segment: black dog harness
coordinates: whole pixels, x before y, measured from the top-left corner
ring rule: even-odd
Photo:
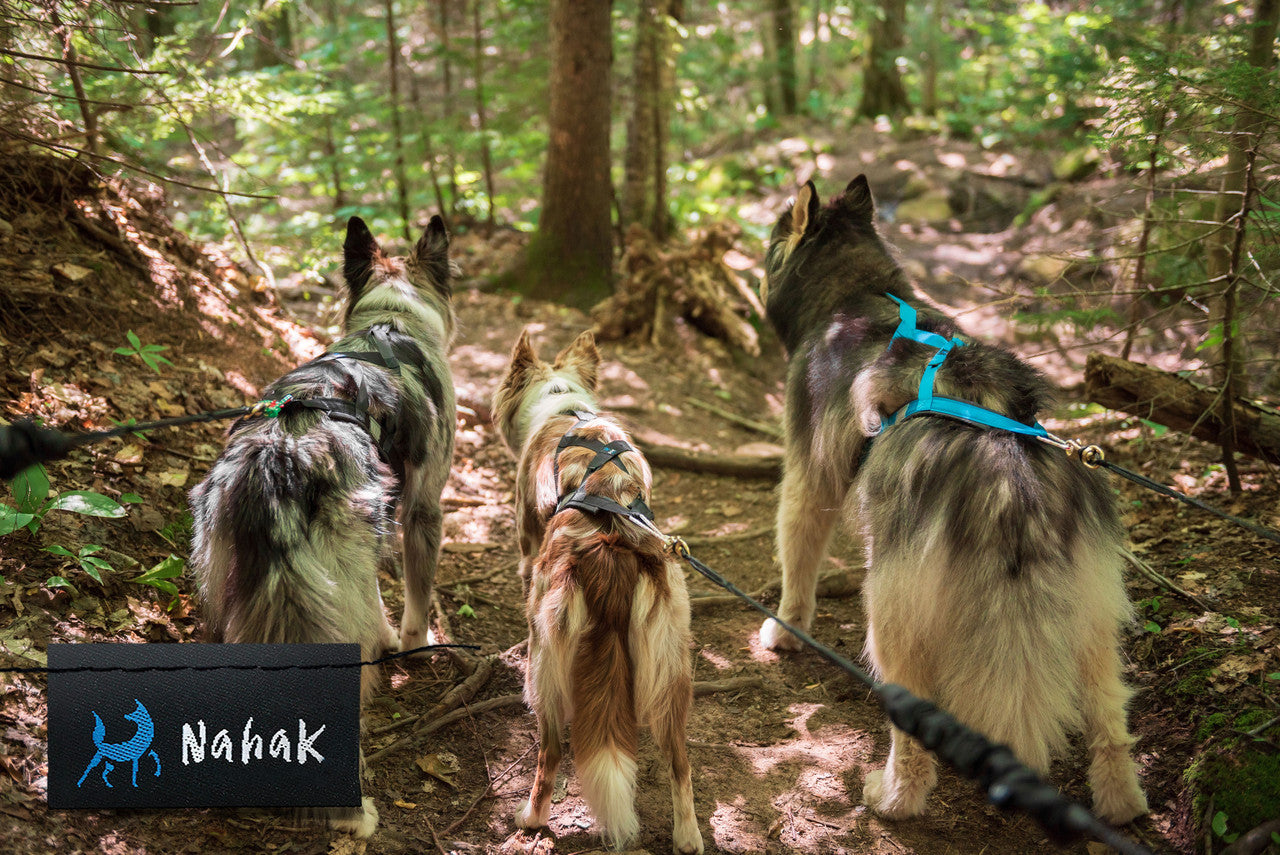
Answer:
[[[369,412],[369,395],[363,384],[357,381],[355,401],[332,397],[298,398],[288,395],[276,401],[260,401],[251,412],[232,425],[232,434],[253,419],[267,417],[274,418],[293,407],[318,410],[335,420],[355,424],[370,435],[381,459],[403,479],[403,462],[391,447],[395,431],[394,416],[389,414],[381,419],[373,418]],[[390,325],[380,324],[369,328],[368,335],[376,351],[332,351],[317,357],[311,364],[341,359],[352,359],[369,363],[400,374],[402,364],[408,363],[419,368],[432,400],[439,400],[442,387],[438,378],[426,369],[424,356],[416,344],[390,341]]]
[[[626,472],[625,466],[619,458],[621,454],[636,450],[622,439],[607,443],[575,434],[578,428],[596,418],[594,413],[575,410],[571,412],[578,420],[562,437],[553,458],[553,471],[556,484],[560,484],[558,459],[562,450],[571,447],[583,447],[595,452],[595,456],[589,463],[582,480],[576,490],[562,494],[557,503],[554,514],[570,508],[594,514],[603,512],[619,515],[630,519],[641,518],[647,521],[653,521],[653,513],[640,495],[626,507],[609,498],[587,493],[586,482],[590,476],[611,462]]]

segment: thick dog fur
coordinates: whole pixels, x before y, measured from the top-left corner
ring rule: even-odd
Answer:
[[[1130,692],[1120,680],[1119,638],[1132,613],[1121,581],[1122,530],[1107,481],[1038,441],[935,417],[916,417],[881,431],[881,419],[914,399],[932,348],[901,339],[888,346],[899,318],[891,293],[918,306],[920,327],[949,337],[960,331],[950,319],[922,305],[875,231],[872,196],[863,175],[824,208],[809,182],[775,226],[766,262],[765,310],[790,355],[786,389],[786,455],[777,526],[784,585],[779,617],[807,630],[814,618],[816,573],[851,487],[856,486],[856,512],[865,534],[868,566],[864,595],[868,623],[866,654],[878,677],[933,700],[991,738],[1009,744],[1022,760],[1043,774],[1070,730],[1084,730],[1090,755],[1095,812],[1112,822],[1127,822],[1148,810],[1131,757],[1124,707]],[[966,400],[1030,424],[1049,399],[1049,388],[1039,374],[1011,354],[967,339],[936,371],[935,394]],[[933,756],[894,727],[888,767],[867,776],[863,801],[882,815],[901,818],[920,814],[936,779]],[[799,641],[771,621],[762,626],[761,641],[772,649],[798,649]]]
[[[550,364],[538,360],[525,329],[513,351],[511,365],[494,397],[494,412],[501,436],[520,462],[515,503],[530,632],[525,697],[538,718],[540,747],[532,794],[516,818],[522,829],[546,826],[565,728],[572,721],[571,742],[584,796],[608,842],[621,850],[637,838],[640,824],[634,807],[638,729],[646,725],[670,763],[674,823],[673,851],[700,854],[704,847],[695,814],[686,744],[686,722],[692,694],[689,600],[682,572],[656,538],[609,514],[593,515],[570,509],[554,514],[558,498],[580,486],[594,452],[571,446],[560,453],[558,480],[553,462],[560,438],[578,422],[573,410],[595,413],[599,355],[590,332],[582,334]],[[620,455],[625,471],[610,463],[588,477],[590,492],[626,504],[650,494],[651,470],[638,451]],[[629,438],[610,417],[598,415],[575,433],[605,443]]]
[[[422,354],[417,363],[403,362],[399,373],[361,360],[320,358],[290,372],[262,392],[266,399],[333,397],[355,402],[359,386],[367,392],[369,414],[391,432],[384,440],[402,475],[382,460],[371,434],[362,427],[310,409],[287,410],[278,418],[257,418],[238,425],[208,475],[191,493],[194,527],[192,559],[204,603],[209,641],[268,643],[359,642],[364,660],[398,646],[378,590],[378,566],[392,566],[394,513],[397,502],[403,535],[405,602],[399,645],[406,650],[427,643],[430,604],[440,545],[443,519],[439,499],[451,466],[456,414],[447,354],[455,326],[450,289],[454,270],[448,258],[448,235],[440,218],[435,216],[407,258],[387,257],[359,217],[350,221],[344,247],[344,270],[349,293],[344,336],[330,351],[375,351],[369,329],[388,324],[393,347]],[[378,822],[372,799],[364,798],[364,808],[322,810],[332,826],[368,837]],[[362,673],[362,703],[377,682],[373,668]]]

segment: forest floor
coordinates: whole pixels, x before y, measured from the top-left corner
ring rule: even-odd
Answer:
[[[446,539],[439,576],[439,630],[490,658],[491,672],[456,721],[436,730],[417,718],[465,676],[447,657],[389,665],[369,715],[367,791],[382,814],[377,833],[366,842],[261,812],[219,810],[54,812],[46,809],[45,679],[0,675],[0,840],[14,853],[272,852],[276,853],[587,852],[599,845],[569,757],[552,811],[554,841],[514,835],[513,814],[528,793],[536,749],[535,720],[521,702],[525,631],[512,506],[514,463],[485,417],[487,403],[520,329],[532,324],[544,353],[563,345],[591,322],[580,312],[463,285],[455,298],[461,324],[451,363],[462,403],[454,471],[445,493]],[[284,305],[254,289],[222,256],[204,254],[168,229],[154,200],[98,191],[73,173],[19,176],[10,168],[0,179],[24,188],[0,212],[15,228],[0,248],[0,396],[6,420],[32,413],[73,428],[242,404],[285,369],[315,354],[331,332],[332,315],[315,311],[320,285]],[[976,855],[1101,852],[1083,842],[1058,847],[1027,818],[999,812],[969,783],[944,770],[925,817],[900,823],[881,820],[859,805],[863,776],[884,764],[889,732],[869,692],[811,653],[778,656],[760,647],[757,615],[740,604],[696,604],[693,622],[695,680],[738,686],[697,697],[688,729],[696,808],[708,852],[893,853]],[[1203,823],[1218,810],[1236,833],[1249,795],[1274,808],[1274,767],[1280,643],[1280,550],[1225,522],[1116,482],[1135,553],[1209,608],[1132,572],[1125,581],[1140,617],[1125,643],[1126,678],[1136,689],[1129,716],[1151,813],[1125,830],[1157,852],[1199,853],[1224,844]],[[51,511],[33,534],[24,530],[0,539],[0,650],[3,664],[40,665],[50,641],[184,642],[201,640],[201,621],[190,578],[179,578],[177,600],[128,580],[173,553],[186,557],[187,497],[221,447],[222,427],[206,425],[98,446],[48,467],[54,488],[138,495],[126,519],[108,520]],[[708,453],[776,454],[777,436],[747,429],[700,404],[776,426],[781,418],[784,355],[768,334],[761,358],[744,357],[677,322],[659,341],[604,344],[603,403],[645,440]],[[1017,233],[966,231],[963,223],[925,227],[895,220],[893,197],[911,174],[937,175],[924,150],[973,159],[970,168],[988,170],[980,154],[933,143],[893,151],[863,167],[847,152],[810,160],[825,199],[864,167],[883,196],[886,234],[929,294],[959,315],[970,332],[1015,347],[1061,383],[1070,402],[1084,353],[1058,329],[1052,342],[1019,328],[974,281],[1014,280],[1031,244],[1050,242],[1049,228]],[[656,469],[652,503],[660,528],[687,538],[696,555],[749,592],[774,582],[775,481]],[[1048,414],[1050,430],[1104,445],[1111,459],[1267,525],[1280,523],[1280,494],[1275,471],[1243,459],[1244,495],[1230,499],[1216,449],[1114,412],[1079,406]],[[862,560],[855,532],[839,535],[823,570],[845,574],[834,595],[821,599],[812,634],[852,659],[862,651],[864,621],[857,587]],[[664,765],[647,739],[642,745],[638,802],[644,851],[669,850],[671,810]],[[469,234],[455,241],[455,256],[472,284],[512,253],[514,237],[488,242]],[[1069,796],[1088,804],[1083,747],[1077,741],[1050,776]],[[99,583],[46,549],[55,543],[74,551],[91,543],[116,568]],[[135,357],[112,353],[131,330],[174,362],[153,373]],[[760,223],[771,221],[784,203],[775,195],[752,203]],[[402,608],[400,581],[385,577],[381,588],[393,616]],[[92,234],[127,220],[134,230],[125,244]],[[689,576],[695,598],[719,593],[701,577]],[[54,269],[65,261],[90,272],[78,280]],[[759,261],[759,246],[743,245],[743,256]],[[911,159],[919,169],[879,167]],[[76,588],[48,585],[62,575]]]

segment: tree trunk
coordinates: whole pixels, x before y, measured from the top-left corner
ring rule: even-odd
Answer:
[[[1224,225],[1210,236],[1207,249],[1207,270],[1210,281],[1223,284],[1223,294],[1215,320],[1221,331],[1219,381],[1223,386],[1226,402],[1247,391],[1242,349],[1237,337],[1240,258],[1250,200],[1251,180],[1259,133],[1265,118],[1247,106],[1242,106],[1233,117],[1228,147],[1228,158],[1221,191],[1216,202],[1214,220]],[[1259,69],[1270,69],[1275,62],[1274,46],[1280,0],[1256,0],[1250,47],[1246,57],[1247,64]],[[1237,493],[1242,490],[1234,458],[1236,426],[1232,409],[1224,403],[1221,415],[1222,431],[1220,442],[1232,492]]]
[[[666,181],[668,129],[673,102],[674,70],[672,57],[674,0],[641,0],[637,17],[635,54],[633,63],[632,110],[628,122],[621,213],[622,225],[640,224],[661,241],[670,233],[670,217],[666,197]]]
[[[449,222],[450,209],[446,205],[438,175],[434,153],[433,136],[429,130],[424,130],[421,136],[422,142],[420,147],[421,153],[420,165],[425,165],[428,180],[431,186],[439,214],[445,221],[446,227],[450,227]],[[427,115],[421,94],[418,75],[413,63],[406,56],[406,74],[409,86],[409,101],[412,115],[419,116]]]
[[[549,136],[539,226],[526,251],[520,285],[530,296],[586,307],[611,294],[612,257],[610,155],[611,3],[598,0],[552,0],[550,7],[551,62]]]
[[[474,0],[472,8],[472,16],[474,40],[474,91],[482,168],[486,194],[486,236],[492,236],[494,228],[494,184],[490,142],[487,132],[486,104],[483,85],[483,32],[481,24],[481,0]]]
[[[408,241],[412,240],[405,150],[401,114],[398,67],[399,63],[400,48],[394,9],[394,0],[385,0],[385,10],[389,71],[389,96],[392,118],[392,133],[395,156],[394,163],[394,179],[396,184],[398,204],[404,239]]]
[[[780,97],[779,109],[782,115],[795,115],[797,111],[797,90],[796,45],[792,0],[771,0],[771,7],[776,60],[775,70]]]
[[[62,40],[62,55],[67,67],[67,71],[73,87],[84,123],[85,149],[90,156],[96,156],[98,136],[97,116],[89,102],[83,84],[74,44],[72,27],[63,22],[55,8],[50,10],[51,21]]]
[[[1204,386],[1177,375],[1164,372],[1145,365],[1093,352],[1088,358],[1085,373],[1085,395],[1090,401],[1190,434],[1208,442],[1217,443],[1225,426],[1221,417],[1223,396],[1220,389]],[[1280,411],[1240,398],[1229,400],[1233,420],[1236,426],[1236,447],[1238,451],[1274,463],[1280,463]]]
[[[456,180],[457,160],[451,140],[454,129],[453,106],[452,60],[449,27],[449,12],[451,0],[437,0],[439,15],[440,50],[443,93],[442,104],[442,114],[444,130],[444,153],[446,180],[449,191],[451,210],[457,210],[459,192]],[[444,215],[443,207],[440,214]]]
[[[923,60],[922,90],[921,94],[922,104],[922,112],[927,116],[935,116],[938,110],[937,83],[939,64],[939,56],[945,5],[945,0],[929,0],[929,22],[927,30],[927,40]]]
[[[824,58],[824,43],[821,37],[821,31],[823,15],[821,0],[813,0],[811,10],[811,23],[813,35],[808,51],[809,58],[807,88],[809,93],[817,92],[819,85],[819,69],[823,68]]]
[[[882,115],[895,116],[908,112],[909,104],[897,64],[905,43],[906,0],[880,0],[878,8],[871,21],[869,44],[863,63],[863,93],[858,109],[858,116],[873,118]]]

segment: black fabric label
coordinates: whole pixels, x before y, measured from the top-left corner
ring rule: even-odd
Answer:
[[[359,648],[356,644],[186,644],[51,644],[48,649],[48,804],[51,809],[286,806],[309,807],[359,806]],[[67,668],[128,669],[54,673]]]

